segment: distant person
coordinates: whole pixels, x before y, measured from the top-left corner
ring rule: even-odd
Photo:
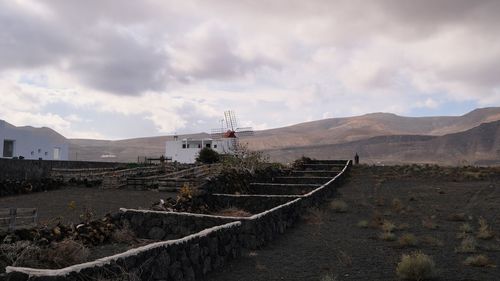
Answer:
[[[356,152],[354,159],[354,164],[357,165],[359,164],[359,156]]]

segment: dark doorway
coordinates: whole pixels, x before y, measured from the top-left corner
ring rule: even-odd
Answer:
[[[4,140],[3,149],[3,157],[10,158],[12,158],[14,155],[14,141],[12,140]]]

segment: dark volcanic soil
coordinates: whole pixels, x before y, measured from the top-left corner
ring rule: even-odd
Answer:
[[[336,213],[327,203],[319,210],[314,210],[307,215],[293,228],[261,250],[243,253],[243,257],[229,264],[223,271],[212,274],[210,280],[224,281],[317,280],[398,280],[395,272],[396,266],[402,254],[418,250],[433,257],[438,271],[438,280],[478,280],[489,281],[500,280],[500,187],[496,181],[453,181],[446,177],[430,177],[424,178],[401,176],[391,167],[375,168],[365,167],[354,167],[350,181],[338,190],[337,197],[345,201],[349,206],[348,213]],[[479,246],[476,254],[486,254],[497,267],[473,267],[464,265],[463,261],[472,254],[457,253],[456,249],[462,240],[457,238],[460,226],[464,223],[469,223],[477,232],[479,216],[484,217],[497,235],[491,240],[476,239]],[[404,233],[414,234],[418,240],[417,247],[400,247],[397,241],[383,241],[378,238],[381,231],[379,227],[362,228],[356,225],[363,219],[369,222],[376,213],[384,219],[397,225],[408,224],[408,229],[393,231],[398,238]],[[422,221],[431,218],[438,228],[430,229],[424,227]],[[466,221],[457,221],[449,217],[464,212]],[[395,210],[392,201],[398,198],[402,204],[402,211]],[[429,237],[437,239],[442,245],[428,244]]]
[[[8,208],[12,207],[21,208],[38,208],[39,219],[42,223],[50,220],[54,220],[58,217],[62,217],[62,221],[66,223],[77,223],[81,221],[80,216],[87,207],[92,212],[96,218],[102,217],[107,213],[116,212],[121,208],[149,208],[155,202],[159,201],[160,198],[175,197],[176,193],[163,192],[114,189],[106,189],[75,187],[66,187],[58,190],[13,196],[5,197],[0,198],[0,208]]]

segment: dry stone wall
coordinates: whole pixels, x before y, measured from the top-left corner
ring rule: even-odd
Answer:
[[[144,280],[166,280],[187,281],[202,280],[208,273],[224,266],[227,262],[240,256],[241,247],[238,241],[241,226],[241,222],[232,222],[220,226],[212,227],[180,239],[154,243],[119,254],[91,262],[54,270],[7,267],[8,280],[15,281],[25,281],[29,280],[38,281],[79,280],[104,280],[108,278],[123,278],[125,273],[130,276]]]
[[[116,255],[58,270],[51,270],[7,267],[9,280],[18,281],[34,280],[39,281],[66,280],[91,280],[122,277],[123,272],[134,275],[142,280],[202,280],[209,272],[222,267],[229,261],[239,256],[242,247],[253,249],[260,247],[283,233],[297,221],[305,208],[319,204],[335,193],[335,189],[344,181],[351,164],[349,160],[339,174],[318,188],[304,195],[277,196],[269,195],[212,195],[212,201],[216,204],[238,205],[253,209],[257,213],[249,217],[233,217],[188,213],[122,209],[113,218],[128,224],[140,237],[159,240],[174,239],[151,244]],[[266,210],[254,206],[262,205]],[[179,239],[173,237],[184,237]]]

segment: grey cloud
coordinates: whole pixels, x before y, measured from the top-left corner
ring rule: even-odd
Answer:
[[[168,59],[165,53],[160,49],[146,44],[142,44],[136,40],[128,36],[111,31],[98,31],[99,35],[90,35],[85,37],[89,42],[79,50],[80,54],[72,60],[70,71],[74,72],[85,83],[93,88],[102,90],[117,94],[130,95],[136,95],[148,90],[162,90],[167,82]]]
[[[0,70],[5,70],[11,68],[24,68],[37,67],[50,64],[57,64],[60,59],[69,51],[69,44],[59,32],[56,24],[49,20],[41,18],[30,18],[30,15],[20,7],[16,6],[12,1],[0,1]]]

